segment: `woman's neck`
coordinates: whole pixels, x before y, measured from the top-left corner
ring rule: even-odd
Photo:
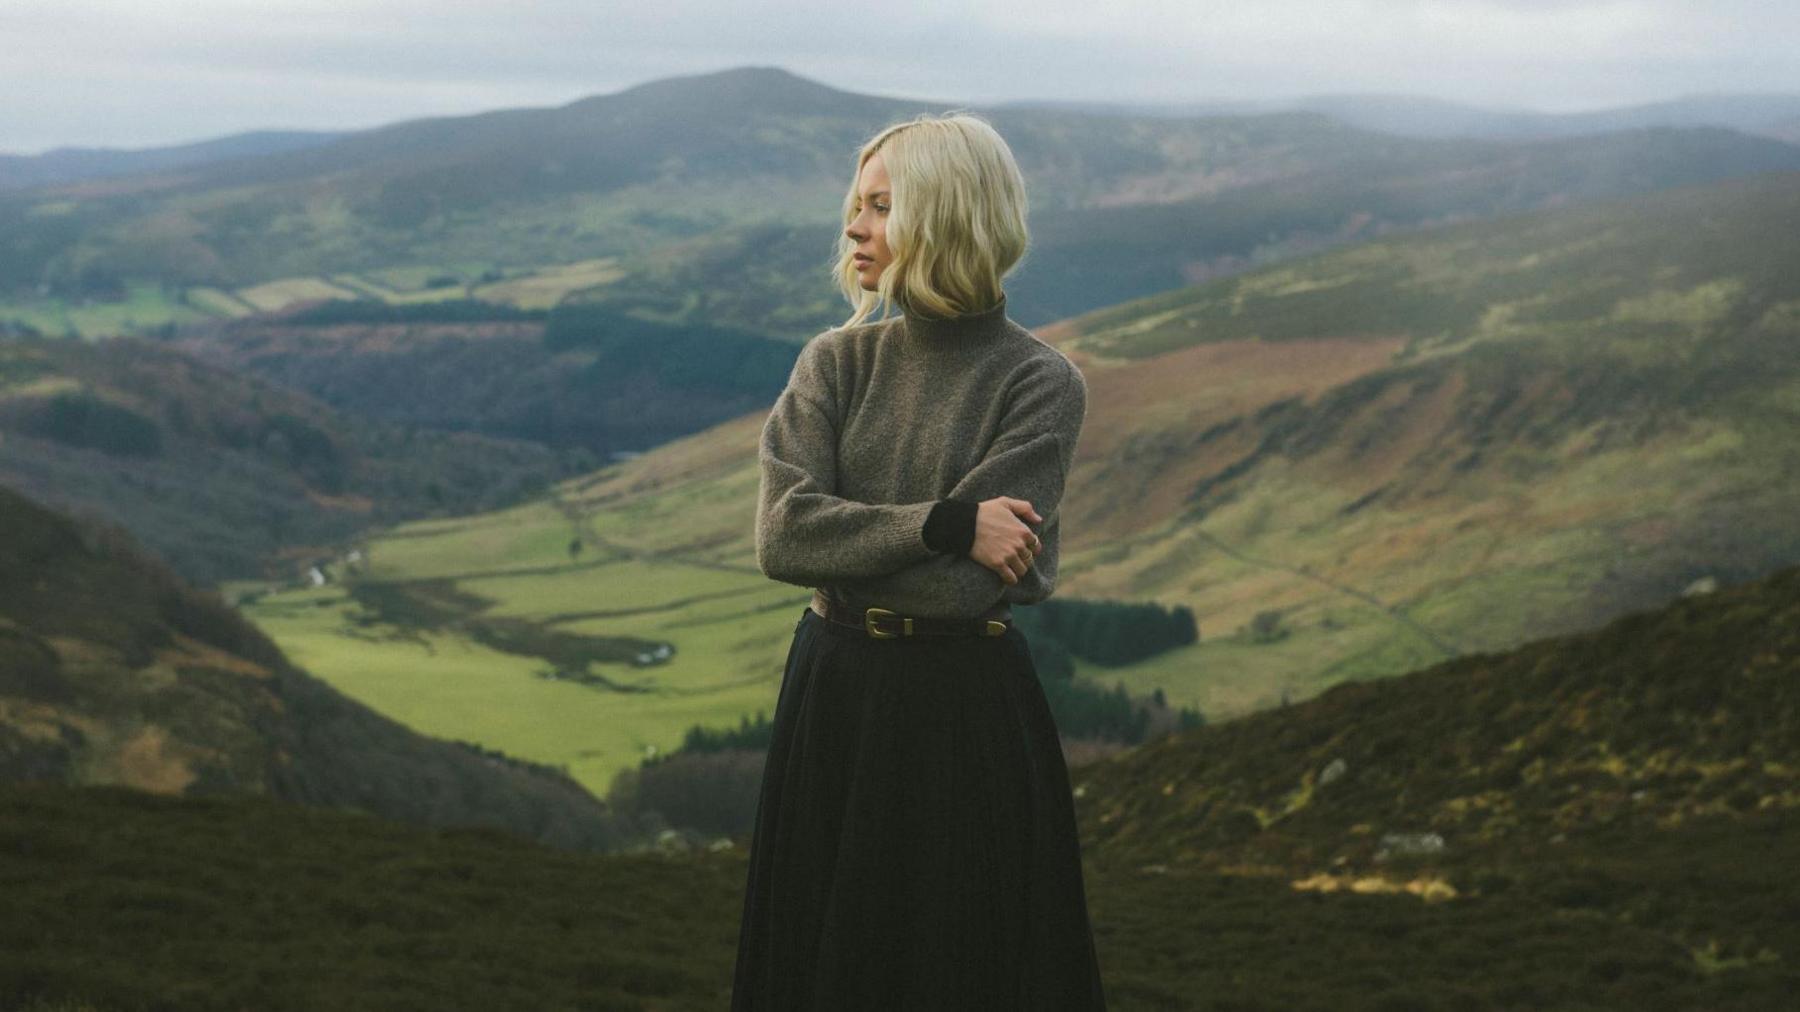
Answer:
[[[1007,301],[1003,292],[998,301],[991,307],[981,312],[951,317],[932,316],[901,303],[902,315],[907,333],[914,338],[933,342],[965,340],[998,334],[1005,329]]]

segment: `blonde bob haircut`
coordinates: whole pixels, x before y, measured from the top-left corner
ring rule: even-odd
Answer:
[[[1022,259],[1028,247],[1027,200],[1023,178],[1008,145],[986,120],[956,110],[942,115],[925,114],[884,128],[861,147],[843,209],[843,226],[838,235],[835,281],[855,311],[841,327],[852,327],[870,318],[878,306],[906,308],[927,317],[954,317],[991,310],[1002,296],[1001,279]],[[885,237],[892,258],[873,291],[863,290],[852,261],[856,243],[844,233],[856,216],[859,202],[857,187],[866,161],[879,151],[891,183]]]

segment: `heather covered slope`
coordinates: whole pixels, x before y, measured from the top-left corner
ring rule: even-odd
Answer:
[[[1147,943],[1120,961],[1142,972],[1191,973],[1192,990],[1167,989],[1168,1007],[1208,1007],[1191,996],[1250,977],[1287,991],[1304,1007],[1331,1007],[1317,983],[1334,978],[1411,997],[1411,1008],[1473,1001],[1479,1006],[1782,1008],[1800,982],[1799,879],[1790,856],[1800,844],[1800,566],[1619,617],[1603,627],[1440,664],[1395,678],[1336,686],[1312,700],[1176,735],[1073,771],[1081,837],[1104,882],[1116,882],[1160,908],[1164,937],[1245,939],[1257,930],[1236,920],[1227,879],[1266,884],[1268,901],[1299,912],[1281,937],[1304,942],[1279,958],[1289,973],[1273,973],[1245,948],[1217,948],[1183,961],[1148,942],[1156,915],[1139,908],[1129,915]],[[1408,912],[1377,900],[1382,896],[1426,907]],[[1318,898],[1310,904],[1275,898],[1281,893]]]
[[[635,832],[561,771],[523,762],[464,743],[430,739],[341,695],[288,662],[276,646],[215,595],[195,591],[141,551],[121,531],[78,524],[8,490],[0,488],[0,781],[44,781],[71,785],[112,784],[187,796],[259,795],[320,806],[353,808],[395,819],[430,825],[489,824],[563,846],[603,849],[626,846]]]
[[[122,788],[0,783],[0,976],[0,1007],[23,1012],[131,1012],[148,1009],[214,1012],[255,1009],[266,1012],[541,1009],[698,1012],[726,1007],[743,867],[727,856],[596,855],[550,847],[490,828],[431,828],[262,798],[171,797]]]
[[[1092,917],[1110,1009],[1376,1010],[1462,1008],[1783,1008],[1800,982],[1799,880],[1790,857],[1800,836],[1800,568],[1790,568],[1588,630],[1369,683],[1339,686],[1311,701],[1179,734],[1131,754],[1072,769]],[[727,1003],[745,869],[743,847],[668,856],[582,855],[536,847],[501,832],[433,831],[277,804],[0,784],[0,940],[0,1002],[97,1012],[131,1009],[490,1008],[718,1009]]]
[[[1529,643],[1506,652],[1473,654],[1394,677],[1336,685],[1313,699],[1173,736],[1084,769],[1075,789],[1084,838],[1102,860],[1124,863],[1154,861],[1173,867],[1257,869],[1289,874],[1380,874],[1384,860],[1409,848],[1393,835],[1437,834],[1442,848],[1419,865],[1462,891],[1497,887],[1527,873],[1531,857],[1611,834],[1648,840],[1709,818],[1756,822],[1800,807],[1800,567],[1787,567],[1765,577],[1683,597],[1662,608],[1631,612],[1597,628]]]

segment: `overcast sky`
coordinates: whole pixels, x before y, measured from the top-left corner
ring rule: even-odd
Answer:
[[[589,0],[0,0],[0,153],[31,154],[61,145],[136,147],[203,139],[255,128],[355,129],[417,117],[558,104],[660,78],[750,65],[777,66],[841,89],[971,104],[1029,98],[1152,101],[1271,98],[1330,92],[1410,92],[1487,106],[1571,112],[1718,91],[1800,92],[1800,2],[1787,0],[1035,0],[1025,3],[888,0],[884,3],[694,0],[623,3]]]

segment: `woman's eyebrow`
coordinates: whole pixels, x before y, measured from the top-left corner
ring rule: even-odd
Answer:
[[[887,195],[890,191],[886,190],[878,190],[880,191],[875,191],[866,195],[867,199],[872,199],[876,197]]]

